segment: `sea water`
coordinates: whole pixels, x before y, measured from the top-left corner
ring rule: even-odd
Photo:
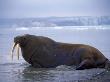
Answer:
[[[43,68],[42,69],[30,67],[30,65],[24,61],[21,54],[20,56],[20,60],[17,60],[16,54],[15,53],[13,62],[11,59],[11,55],[10,54],[13,42],[14,37],[18,35],[29,34],[31,34],[39,36],[45,36],[50,38],[58,42],[63,42],[77,44],[85,44],[90,45],[97,48],[98,49],[109,59],[110,59],[110,37],[109,39],[110,33],[110,26],[65,26],[60,27],[21,27],[16,27],[4,28],[0,27],[0,82],[39,82],[51,82],[70,81],[74,81],[90,79],[96,75],[101,73],[106,70],[104,69],[98,69],[98,68],[79,71],[76,71],[74,67],[66,66],[59,66],[56,68],[47,68],[49,69]]]

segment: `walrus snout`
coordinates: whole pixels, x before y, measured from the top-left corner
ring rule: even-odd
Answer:
[[[27,35],[26,33],[26,35],[18,36],[14,37],[14,42],[15,44],[19,44],[20,46],[24,46],[27,41],[27,37],[26,39]]]
[[[20,42],[20,38],[22,37],[18,36],[16,37],[14,37],[14,42],[15,44],[19,44]]]
[[[16,49],[17,55],[18,60],[19,58],[19,48],[23,47],[25,45],[26,41],[26,36],[28,35],[24,35],[22,36],[18,36],[14,37],[14,43],[11,51],[12,61],[13,59],[13,54],[16,47],[17,47],[17,51]]]
[[[14,43],[12,47],[11,53],[11,57],[13,61],[13,54],[16,47],[18,49],[16,50],[18,61],[19,59],[19,51],[21,40],[21,36],[16,36],[18,37],[14,37]]]

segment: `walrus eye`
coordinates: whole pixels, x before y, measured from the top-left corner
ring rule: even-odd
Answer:
[[[23,43],[25,42],[26,38],[25,37],[21,37],[20,42]]]
[[[25,45],[26,41],[26,37],[23,36],[19,38],[19,43],[18,41],[19,45],[23,47]]]
[[[23,40],[26,40],[25,36],[24,38],[23,36]]]
[[[15,43],[19,43],[19,37],[15,37],[14,40]]]

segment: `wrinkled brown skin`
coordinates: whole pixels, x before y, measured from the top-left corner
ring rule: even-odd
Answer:
[[[78,44],[73,44],[63,43],[57,42],[47,37],[31,35],[27,34],[26,35],[20,36],[18,36],[14,38],[14,42],[19,44],[21,48],[22,55],[25,60],[33,66],[39,68],[51,68],[61,65],[66,65],[70,66],[74,65],[78,68],[75,69],[79,70],[93,68],[108,68],[110,67],[110,63],[108,59],[97,49],[88,45]]]

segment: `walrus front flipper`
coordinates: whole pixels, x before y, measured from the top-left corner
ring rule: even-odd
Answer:
[[[39,64],[35,62],[34,61],[31,65],[35,68],[41,68],[43,67]]]
[[[95,67],[93,61],[88,59],[84,59],[86,60],[82,61],[76,69],[77,70],[90,69],[88,68]]]

